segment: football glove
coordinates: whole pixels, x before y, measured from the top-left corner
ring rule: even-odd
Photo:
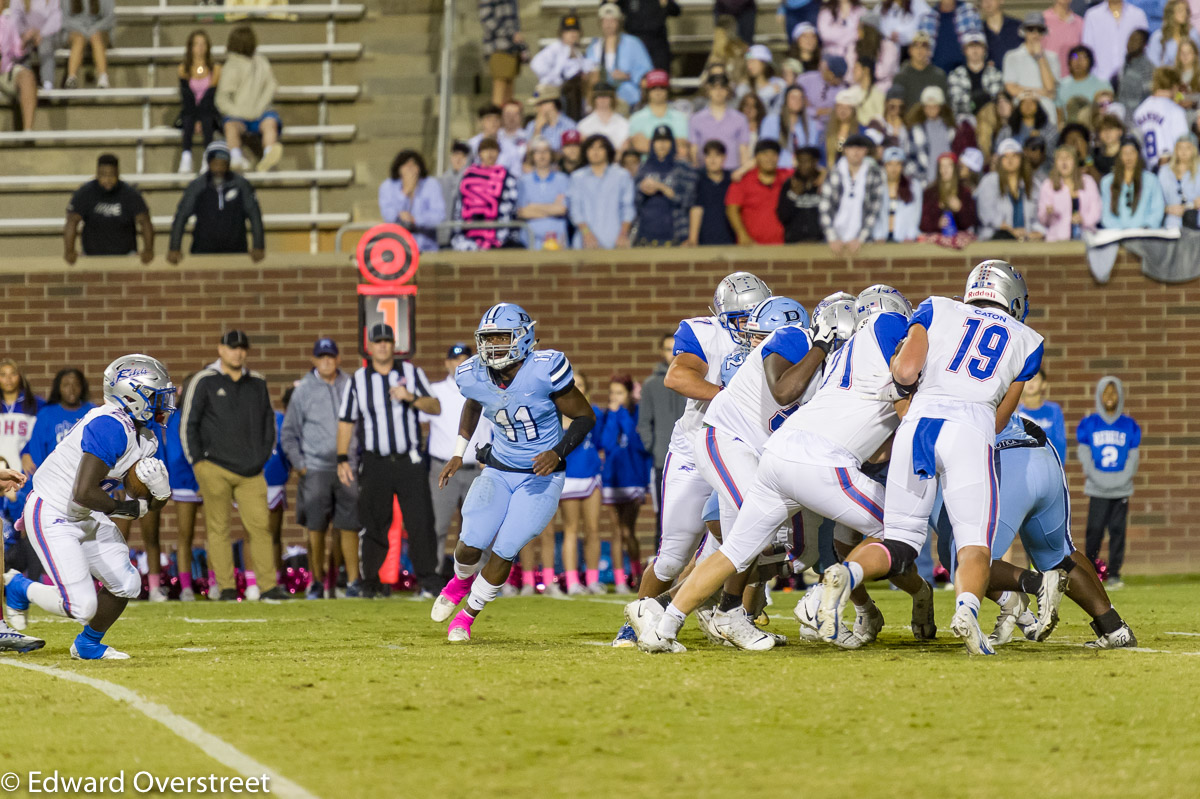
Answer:
[[[168,472],[163,462],[156,458],[147,458],[139,461],[135,468],[136,475],[148,488],[155,499],[162,501],[169,499],[171,495]]]

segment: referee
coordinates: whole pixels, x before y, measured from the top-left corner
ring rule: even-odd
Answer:
[[[356,478],[349,462],[349,447],[356,423],[361,420],[363,450],[359,479],[359,515],[365,528],[361,557],[364,598],[386,595],[378,575],[388,553],[388,531],[392,521],[393,496],[398,499],[409,543],[409,556],[423,593],[436,594],[442,586],[437,575],[433,510],[428,471],[420,451],[419,414],[440,415],[440,402],[433,396],[424,372],[409,361],[394,359],[395,332],[391,326],[381,323],[370,328],[370,365],[357,370],[344,390],[339,415],[337,447],[338,477],[348,486]]]

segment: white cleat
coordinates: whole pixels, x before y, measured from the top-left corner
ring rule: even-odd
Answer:
[[[219,601],[220,597],[220,587],[214,580],[209,586],[207,592],[208,599],[212,601]]]
[[[799,637],[805,641],[820,641],[821,639],[818,629],[817,615],[823,592],[823,584],[818,583],[809,587],[794,609],[793,614],[799,624]]]
[[[564,592],[557,582],[551,582],[546,584],[544,588],[543,595],[547,596],[558,597],[566,596]]]
[[[774,646],[778,647],[781,646],[785,646],[789,643],[788,638],[784,635],[763,630],[763,632],[774,640]]]
[[[261,596],[261,592],[256,583],[252,585],[247,585],[244,592],[244,598],[247,602],[260,600]]]
[[[73,659],[86,660],[125,660],[130,659],[129,655],[119,651],[110,646],[106,646],[99,658],[84,658],[78,651],[74,641],[70,648],[70,654]]]
[[[37,650],[42,648],[45,642],[41,639],[23,634],[17,631],[0,619],[0,651],[15,651],[21,653]]]
[[[528,585],[523,585],[519,592],[519,596],[524,597],[530,597],[536,595],[536,590],[533,585],[527,584]]]
[[[1084,647],[1095,649],[1106,649],[1133,648],[1137,647],[1137,640],[1128,624],[1123,623],[1120,628],[1099,638],[1095,641],[1086,643]]]
[[[674,638],[663,638],[658,633],[656,627],[652,627],[643,635],[639,635],[637,647],[643,652],[656,654],[660,653],[675,654],[685,653],[687,649]]]
[[[1017,628],[1018,618],[1028,611],[1028,598],[1024,593],[1017,591],[1009,591],[1007,600],[1000,605],[1001,611],[997,618],[993,632],[988,639],[993,648],[1007,644],[1011,641]]]
[[[843,628],[838,638],[830,643],[839,648],[849,650],[855,650],[866,646],[868,642],[856,633]]]
[[[877,606],[873,605],[868,611],[860,614],[857,612],[852,634],[862,642],[859,646],[874,642],[884,627],[884,618]]]
[[[737,648],[748,651],[767,651],[775,647],[775,638],[756,627],[742,608],[738,607],[728,611],[713,610],[713,624],[718,634]]]
[[[466,627],[453,627],[448,630],[447,641],[455,643],[470,642],[471,638],[470,633],[470,629]]]
[[[912,619],[911,626],[914,637],[918,640],[935,640],[937,630],[934,613],[934,588],[928,583],[923,581],[923,586],[912,599]]]
[[[588,586],[587,587],[587,593],[593,595],[606,595],[608,592],[607,585],[599,581]]]
[[[649,631],[654,629],[664,612],[664,608],[653,598],[644,598],[633,601],[625,606],[624,613],[626,621],[633,629],[639,641]]]
[[[1058,622],[1058,612],[1060,604],[1064,596],[1068,581],[1068,576],[1065,570],[1058,569],[1042,573],[1042,582],[1036,596],[1038,605],[1037,622],[1034,639],[1039,642],[1045,641],[1052,633]]]
[[[194,590],[191,588],[182,588],[180,594],[179,600],[182,602],[192,602],[196,599]]]
[[[168,589],[164,586],[159,586],[158,588],[154,589],[149,592],[148,601],[155,603],[167,602],[169,598]]]
[[[435,599],[431,610],[430,617],[434,622],[441,623],[449,619],[454,614],[459,602],[453,602],[442,593]]]
[[[975,614],[967,606],[963,605],[957,608],[951,623],[951,630],[954,635],[963,641],[969,654],[976,655],[995,655],[995,652],[982,632]]]
[[[713,620],[713,615],[715,612],[715,608],[706,608],[697,610],[696,615],[697,624],[704,635],[710,642],[719,646],[734,647],[733,643],[723,637],[717,629]]]
[[[500,596],[503,598],[511,598],[519,595],[519,589],[512,585],[511,583],[505,582],[501,587]]]
[[[848,568],[839,562],[825,570],[823,583],[825,587],[818,610],[818,631],[822,640],[834,642],[841,636],[841,614],[849,598],[851,587],[851,576]]]
[[[586,587],[580,583],[573,583],[568,587],[567,594],[569,596],[578,596],[585,595],[589,592]]]
[[[633,593],[633,591],[629,586],[622,582],[616,584],[614,589],[614,593],[618,595],[629,595]]]

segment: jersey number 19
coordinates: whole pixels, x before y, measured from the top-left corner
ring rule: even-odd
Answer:
[[[971,318],[965,321],[966,332],[953,358],[947,366],[948,371],[958,373],[969,352],[973,349],[975,354],[967,361],[967,372],[975,379],[983,381],[992,377],[1001,360],[1010,338],[1009,330],[1003,324],[992,324],[981,330],[982,323],[981,319]]]

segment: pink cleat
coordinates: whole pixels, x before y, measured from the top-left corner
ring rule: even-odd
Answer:
[[[460,610],[450,624],[448,630],[448,641],[453,642],[469,642],[471,639],[471,626],[475,618],[464,610]]]
[[[469,592],[477,575],[473,575],[465,581],[455,576],[448,582],[434,602],[431,612],[431,620],[440,623],[449,619],[457,606]]]

